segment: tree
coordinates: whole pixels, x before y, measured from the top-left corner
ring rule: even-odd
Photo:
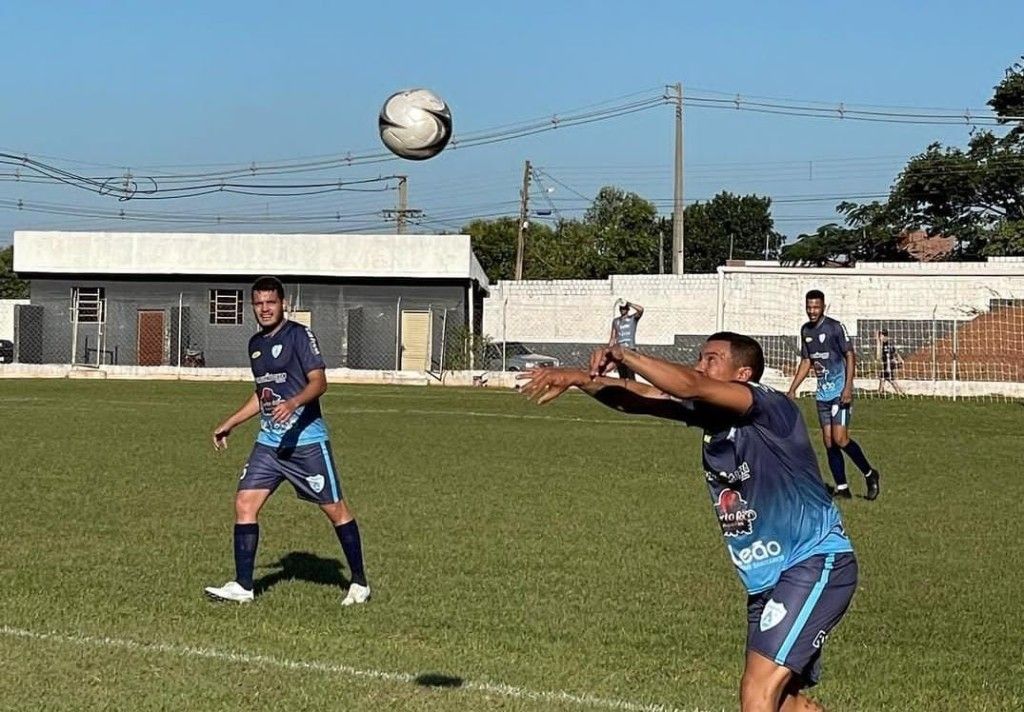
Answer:
[[[593,239],[595,277],[603,278],[610,274],[633,274],[656,273],[660,223],[655,205],[637,194],[606,185],[601,189],[583,218],[583,226],[591,228]]]
[[[845,217],[844,224],[830,223],[819,227],[814,234],[801,234],[795,243],[783,247],[780,258],[781,263],[808,266],[840,265],[850,266],[859,261],[904,261],[910,258],[901,241],[888,205],[876,201],[869,204],[859,204],[851,202],[840,203],[835,209]]]
[[[514,279],[518,234],[518,217],[503,217],[496,220],[477,219],[463,227],[463,233],[470,235],[472,248],[491,283],[502,279],[509,280]],[[539,239],[543,240],[552,230],[544,224],[530,224],[527,237],[529,243]],[[526,254],[530,258],[532,245],[528,244]],[[530,264],[527,260],[526,265],[528,271]]]
[[[29,297],[29,283],[18,278],[13,269],[13,245],[0,251],[0,299],[23,299]]]
[[[764,259],[766,251],[769,259],[776,258],[784,236],[774,230],[770,198],[753,195],[741,196],[722,191],[708,202],[691,204],[684,211],[685,243],[685,271],[699,273],[714,272],[718,266],[724,265],[728,259]]]

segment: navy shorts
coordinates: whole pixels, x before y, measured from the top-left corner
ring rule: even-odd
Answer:
[[[747,651],[753,651],[793,671],[796,680],[804,687],[811,687],[819,681],[821,651],[829,634],[842,618],[849,606],[857,586],[858,566],[853,553],[840,553],[813,556],[784,571],[774,588],[748,597],[748,616]]]
[[[248,461],[243,468],[238,484],[238,490],[266,489],[273,492],[286,479],[294,488],[298,498],[320,504],[336,503],[342,499],[342,491],[329,442],[324,442],[290,447],[276,448],[257,442],[254,446]]]
[[[842,404],[839,398],[835,398],[827,401],[817,401],[817,410],[820,425],[824,428],[833,425],[838,425],[849,429],[852,418],[852,403]]]

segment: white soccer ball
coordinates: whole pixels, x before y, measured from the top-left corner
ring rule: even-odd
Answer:
[[[411,160],[425,160],[437,155],[445,148],[452,135],[452,118],[449,108],[443,99],[426,89],[411,89],[395,93],[386,100],[379,115],[379,132],[384,145],[399,157]]]

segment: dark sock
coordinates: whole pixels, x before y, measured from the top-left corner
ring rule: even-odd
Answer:
[[[244,588],[251,591],[253,587],[253,573],[259,537],[259,526],[257,522],[247,524],[234,524],[234,550],[236,573],[235,581]]]
[[[837,487],[842,487],[847,485],[847,480],[845,470],[845,464],[842,450],[839,446],[833,445],[827,448],[827,456],[830,470]]]
[[[363,565],[363,560],[359,530],[356,521],[352,520],[344,524],[335,526],[335,531],[350,569],[352,582],[363,586],[367,586]]]
[[[861,448],[852,438],[843,449],[857,467],[865,476],[869,474],[872,469]]]

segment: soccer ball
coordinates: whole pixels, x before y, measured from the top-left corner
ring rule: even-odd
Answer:
[[[440,153],[450,140],[452,133],[452,120],[449,108],[443,99],[426,89],[411,89],[394,93],[385,102],[379,114],[379,132],[384,145],[399,157],[411,160],[426,160]]]

